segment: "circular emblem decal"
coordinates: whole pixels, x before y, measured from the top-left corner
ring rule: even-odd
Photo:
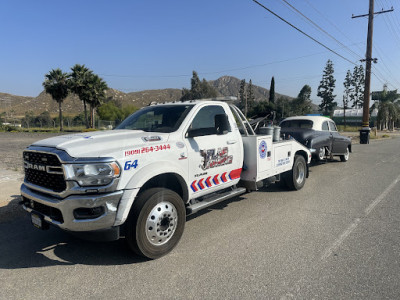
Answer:
[[[182,142],[177,142],[176,145],[178,148],[184,148],[185,146],[186,145]]]
[[[267,155],[267,145],[265,141],[263,139],[259,145],[259,152],[260,158],[264,159]]]

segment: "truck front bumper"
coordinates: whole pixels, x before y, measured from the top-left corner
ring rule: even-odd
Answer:
[[[37,213],[42,216],[44,221],[67,231],[82,232],[101,230],[112,229],[116,219],[117,211],[118,206],[123,194],[122,190],[109,193],[88,195],[72,195],[62,199],[55,198],[33,190],[22,184],[21,189],[21,194],[23,198],[22,205],[25,210],[31,213]]]

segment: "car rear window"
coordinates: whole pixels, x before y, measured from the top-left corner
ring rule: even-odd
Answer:
[[[281,128],[300,128],[311,129],[313,126],[313,121],[309,120],[286,120],[288,121],[283,121],[280,125]]]
[[[330,131],[337,131],[337,129],[335,123],[331,122],[329,122]]]

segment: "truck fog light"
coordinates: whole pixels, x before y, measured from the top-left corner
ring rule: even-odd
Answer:
[[[78,220],[89,219],[93,219],[99,217],[105,213],[105,211],[104,207],[100,206],[101,207],[87,208],[78,208],[73,211],[74,218]]]

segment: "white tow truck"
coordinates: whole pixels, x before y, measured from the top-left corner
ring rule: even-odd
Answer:
[[[35,142],[23,152],[25,176],[21,189],[23,208],[30,213],[33,225],[42,229],[48,228],[50,224],[90,239],[113,240],[125,237],[131,249],[139,255],[153,259],[166,254],[176,246],[184,231],[186,216],[221,201],[255,190],[266,184],[282,181],[291,189],[298,190],[302,188],[308,175],[308,165],[312,158],[308,149],[294,140],[273,141],[272,135],[256,135],[239,109],[226,101],[217,101],[213,99],[206,99],[150,105],[139,110],[122,122],[115,130],[63,135]]]

